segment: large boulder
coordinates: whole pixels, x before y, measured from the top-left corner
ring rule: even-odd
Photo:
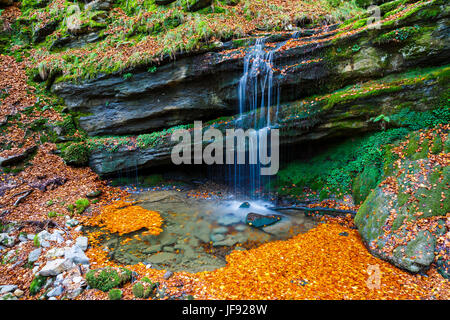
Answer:
[[[385,170],[392,171],[379,186],[371,192],[360,208],[354,219],[362,238],[372,253],[388,261],[401,268],[415,273],[425,271],[436,260],[438,252],[447,251],[447,255],[444,255],[444,261],[440,260],[438,267],[443,275],[447,277],[450,275],[444,269],[449,257],[448,252],[450,243],[438,241],[448,235],[448,220],[446,216],[450,209],[449,197],[450,169],[447,165],[449,148],[447,127],[446,131],[435,130],[411,134],[407,141],[393,150],[395,162],[386,165]],[[436,245],[441,242],[441,247]]]

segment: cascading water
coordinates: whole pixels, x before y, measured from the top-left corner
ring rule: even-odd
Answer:
[[[278,84],[274,84],[274,55],[277,50],[287,42],[278,43],[274,48],[267,49],[265,43],[265,38],[258,38],[255,44],[249,51],[244,59],[244,68],[242,77],[240,78],[238,90],[239,108],[239,116],[236,122],[236,129],[241,128],[245,130],[244,125],[244,113],[250,112],[255,117],[252,119],[253,127],[257,132],[270,129],[273,123],[277,121],[280,98],[280,88]],[[269,176],[263,177],[260,175],[261,163],[242,165],[238,164],[235,157],[235,163],[233,168],[231,168],[234,177],[230,177],[234,185],[235,194],[240,191],[253,198],[259,198],[258,191],[261,190],[262,184],[271,181]],[[276,107],[274,118],[272,119],[272,107]],[[298,37],[299,32],[295,32],[292,36],[294,38]]]

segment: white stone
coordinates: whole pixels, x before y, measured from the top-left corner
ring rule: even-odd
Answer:
[[[72,279],[73,282],[78,284],[79,283],[80,283],[84,280],[83,277],[79,276],[76,276],[73,278]]]
[[[30,252],[28,256],[28,262],[34,262],[38,260],[42,252],[42,251],[41,247]]]
[[[54,288],[47,293],[47,297],[54,297],[59,296],[63,293],[63,289],[64,290],[62,286],[58,286]]]
[[[39,243],[41,247],[47,248],[51,246],[49,241],[45,240],[41,240]]]
[[[4,285],[0,286],[0,294],[4,294],[7,293],[12,292],[18,288],[17,285]]]
[[[76,246],[78,246],[82,251],[86,251],[86,250],[88,246],[88,238],[83,236],[81,236],[77,238],[75,242]]]
[[[49,252],[46,253],[46,257],[50,259],[52,259],[64,256],[65,250],[65,248],[53,248],[47,251]]]
[[[73,263],[78,264],[89,264],[89,260],[81,248],[76,245],[74,245],[74,246],[70,248],[65,250],[65,258],[71,260]]]
[[[46,240],[48,241],[51,240],[52,236],[48,231],[44,230],[40,232],[37,235],[37,237],[39,241]]]
[[[58,259],[47,262],[47,264],[39,271],[39,275],[44,276],[55,276],[73,267],[73,263],[71,260],[67,259]]]

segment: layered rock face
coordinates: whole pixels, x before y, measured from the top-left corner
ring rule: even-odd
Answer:
[[[184,58],[159,66],[156,71],[136,68],[129,76],[119,75],[105,75],[93,80],[76,83],[55,83],[52,90],[64,99],[70,109],[85,114],[79,121],[81,126],[90,136],[107,135],[121,135],[147,133],[198,120],[209,120],[222,116],[238,113],[237,87],[242,73],[244,56],[248,49],[237,49],[203,54]],[[281,102],[291,101],[318,93],[330,92],[359,81],[373,79],[419,66],[434,66],[444,64],[450,59],[448,12],[440,5],[432,5],[433,9],[442,10],[439,14],[425,20],[420,17],[420,12],[431,10],[429,5],[406,17],[387,21],[376,26],[358,31],[320,30],[314,35],[291,39],[274,53],[275,68],[279,71],[274,73],[274,82],[281,90]],[[409,33],[406,39],[397,40],[397,29]]]
[[[406,80],[402,77],[392,79],[382,78],[378,84],[369,82],[334,94],[321,96],[314,99],[307,99],[281,105],[279,113],[277,118],[276,109],[272,109],[271,118],[277,120],[277,126],[280,130],[280,144],[285,145],[308,141],[317,141],[351,135],[376,130],[378,125],[368,120],[380,114],[389,114],[396,110],[400,110],[401,104],[413,106],[412,111],[423,111],[430,110],[438,103],[446,89],[446,80],[440,78],[449,68],[439,68],[429,73],[426,79],[420,81],[412,80]],[[101,175],[109,175],[117,172],[152,167],[171,162],[171,154],[173,146],[177,143],[171,140],[171,130],[164,132],[141,135],[137,137],[138,141],[151,141],[147,143],[136,143],[136,139],[130,137],[113,149],[106,146],[110,142],[109,138],[91,140],[90,166]],[[226,128],[234,128],[237,117],[228,117],[219,122],[204,125],[203,129],[216,128],[220,130],[225,134]],[[244,129],[253,128],[254,112],[249,112],[238,118]]]

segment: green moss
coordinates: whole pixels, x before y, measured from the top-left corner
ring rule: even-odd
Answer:
[[[77,214],[81,214],[89,207],[90,203],[88,199],[86,198],[81,198],[77,200],[76,199],[75,206],[76,212]]]
[[[133,293],[137,298],[146,299],[150,297],[153,293],[155,289],[158,285],[157,283],[153,283],[151,280],[146,277],[144,277],[141,281],[134,284],[133,289]]]
[[[411,158],[417,151],[419,147],[419,135],[416,133],[412,133],[409,137],[409,141],[406,148],[405,153],[408,158]]]
[[[421,143],[420,148],[417,153],[416,152],[412,158],[414,160],[422,159],[427,157],[429,150],[429,140],[427,139],[423,139],[425,140]]]
[[[366,199],[370,192],[377,186],[381,176],[380,170],[377,166],[373,165],[369,165],[363,169],[362,173],[358,174],[354,180],[353,179],[352,193],[355,203],[359,204],[365,199]]]
[[[440,8],[434,7],[435,8],[431,8],[424,10],[420,11],[418,15],[420,18],[426,20],[431,19],[435,17],[439,14],[441,13],[441,12]]]
[[[36,276],[32,281],[30,285],[29,291],[32,296],[37,294],[42,288],[45,285],[47,278],[43,276]]]
[[[377,37],[374,41],[375,43],[382,44],[391,44],[394,42],[401,42],[405,41],[410,38],[414,35],[420,32],[421,28],[418,26],[409,26],[401,28],[400,28],[383,34]]]
[[[419,188],[414,194],[418,201],[417,205],[418,211],[423,211],[423,215],[420,217],[441,216],[445,216],[450,210],[450,201],[442,201],[442,199],[448,199],[450,196],[450,191],[448,187],[450,183],[450,167],[446,167],[441,171],[436,171],[430,175],[429,179],[435,181],[436,185],[429,189],[425,188]],[[414,210],[412,207],[410,210]],[[442,197],[443,194],[445,198]]]
[[[431,153],[434,154],[439,154],[443,149],[443,145],[442,140],[440,136],[441,135],[436,135],[434,139],[433,140],[431,149]]]
[[[365,198],[371,189],[375,187],[381,175],[381,170],[383,163],[383,153],[382,146],[393,142],[405,136],[409,131],[405,129],[399,128],[371,134],[358,138],[350,139],[334,146],[330,148],[326,151],[314,157],[308,161],[298,161],[290,164],[279,171],[274,185],[281,194],[288,192],[297,192],[304,187],[309,187],[325,195],[333,194],[339,196],[350,193],[353,193],[358,203]],[[296,186],[300,189],[290,189],[291,184]]]
[[[114,269],[110,267],[105,267],[107,268],[91,270],[86,274],[86,279],[90,287],[106,292],[116,287],[122,286],[122,285],[131,280],[131,271],[124,268],[119,268],[119,270]]]
[[[83,142],[79,143],[75,143],[71,144],[65,148],[62,152],[62,157],[66,162],[67,164],[76,165],[85,165],[88,163],[89,159],[89,151],[87,145]]]
[[[122,297],[122,290],[118,289],[111,289],[108,294],[109,300],[120,300]]]

